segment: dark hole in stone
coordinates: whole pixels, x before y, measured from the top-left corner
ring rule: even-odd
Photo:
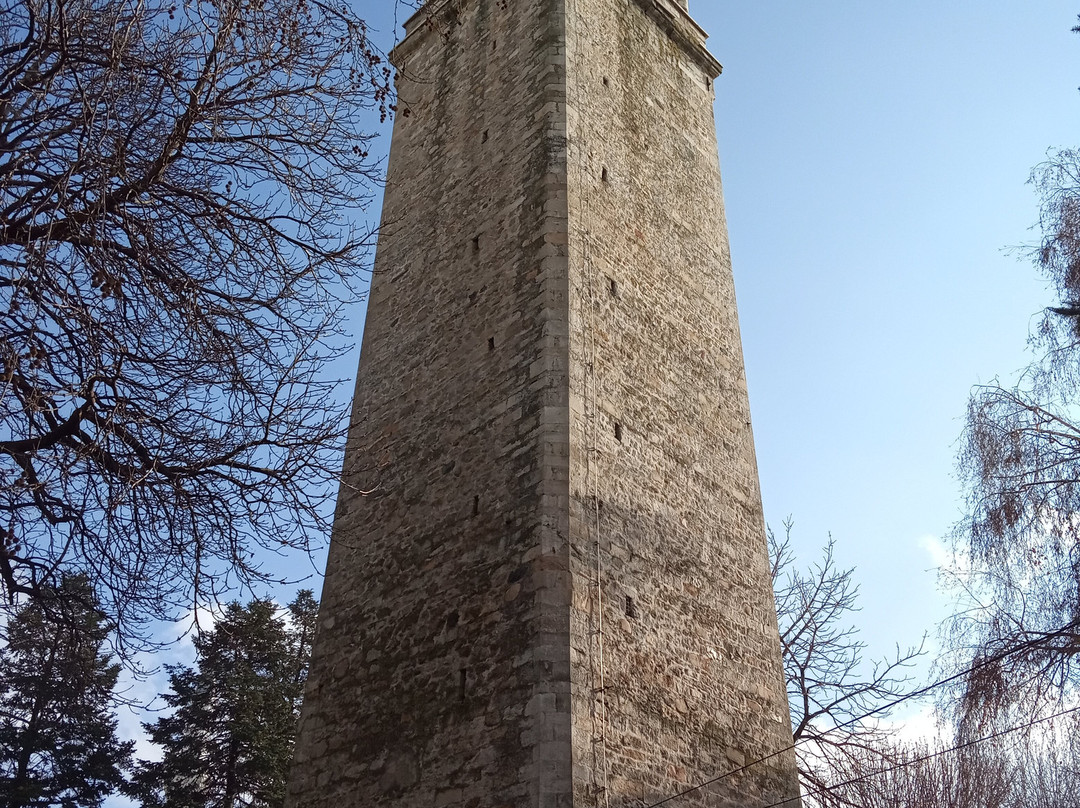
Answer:
[[[603,86],[607,87],[608,85],[609,87],[609,79],[606,75],[602,80]]]
[[[516,568],[508,577],[508,583],[512,584],[520,581],[526,577],[530,571],[530,567],[527,563]]]
[[[614,426],[614,434],[617,441],[621,442],[623,437],[623,431],[621,423],[616,422]]]
[[[638,612],[636,604],[633,597],[629,595],[625,597],[625,613],[628,618],[635,619],[638,617]]]
[[[455,610],[447,615],[446,620],[446,626],[451,629],[456,627],[458,625],[460,617],[459,612]]]
[[[482,143],[484,143],[488,142],[489,138],[489,132],[488,130],[484,130],[482,134]]]
[[[478,235],[473,238],[472,243],[472,247],[474,252],[478,252],[480,248],[480,236]]]
[[[612,278],[609,278],[609,292],[612,297],[616,297],[618,294],[618,286],[616,280]]]
[[[442,473],[447,474],[452,473],[456,465],[456,461],[451,461],[445,464],[442,468]]]
[[[475,496],[473,500],[473,515],[475,516],[479,514],[480,510],[480,496]]]
[[[465,701],[467,693],[467,686],[468,670],[463,668],[459,673],[459,696],[461,701]]]
[[[602,170],[601,178],[603,182],[609,182],[609,175],[607,167],[603,167]]]
[[[489,351],[494,351],[495,349],[495,339],[494,337],[490,337],[488,341],[488,347]]]

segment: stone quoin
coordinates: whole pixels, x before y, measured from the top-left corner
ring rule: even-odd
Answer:
[[[563,808],[648,806],[779,751],[788,750],[665,803],[672,808],[758,808],[799,805],[722,197],[712,100],[720,66],[705,48],[705,36],[680,0],[430,0],[405,25],[405,37],[393,52],[399,94],[380,235],[348,444],[315,646],[286,805],[292,808]]]

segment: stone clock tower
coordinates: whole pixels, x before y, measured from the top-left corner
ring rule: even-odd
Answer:
[[[586,808],[644,808],[727,772],[736,772],[666,803],[673,808],[762,808],[788,798],[799,806],[793,753],[740,769],[791,744],[717,158],[712,86],[721,69],[683,0],[430,0],[410,21],[392,58],[399,71],[400,110],[394,129],[384,210],[350,434],[314,654],[287,803],[291,808]]]

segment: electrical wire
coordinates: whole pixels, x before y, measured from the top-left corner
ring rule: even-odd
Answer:
[[[925,695],[940,687],[966,677],[979,670],[1053,639],[1073,633],[1080,627],[1080,623],[1073,623],[1063,629],[1044,635],[986,659],[958,673],[940,680],[895,700],[882,705],[867,713],[832,727],[825,734],[850,726],[887,711],[905,702]],[[755,766],[793,750],[810,739],[802,739],[779,750],[653,803],[643,808],[656,808],[705,788],[727,778],[746,771]]]

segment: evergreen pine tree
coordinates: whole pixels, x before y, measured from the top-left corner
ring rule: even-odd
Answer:
[[[130,794],[148,808],[276,808],[284,802],[285,782],[294,739],[300,699],[306,676],[317,603],[306,590],[289,607],[290,619],[285,621],[272,601],[254,600],[245,607],[232,603],[214,629],[196,639],[197,667],[169,666],[170,693],[163,696],[172,713],[145,726],[153,742],[164,749],[161,762],[140,762]]]
[[[310,662],[319,605],[311,590],[301,590],[288,607],[292,640],[292,646],[295,662],[293,703],[294,715],[298,719]]]
[[[108,632],[96,607],[91,587],[84,578],[67,578],[57,587],[55,598],[34,602],[15,611],[3,631],[0,646],[0,804],[8,808],[96,808],[124,782],[123,771],[129,766],[133,743],[121,743],[116,736],[116,722],[110,708],[120,668],[103,649]],[[51,602],[53,610],[46,615],[42,604]]]

